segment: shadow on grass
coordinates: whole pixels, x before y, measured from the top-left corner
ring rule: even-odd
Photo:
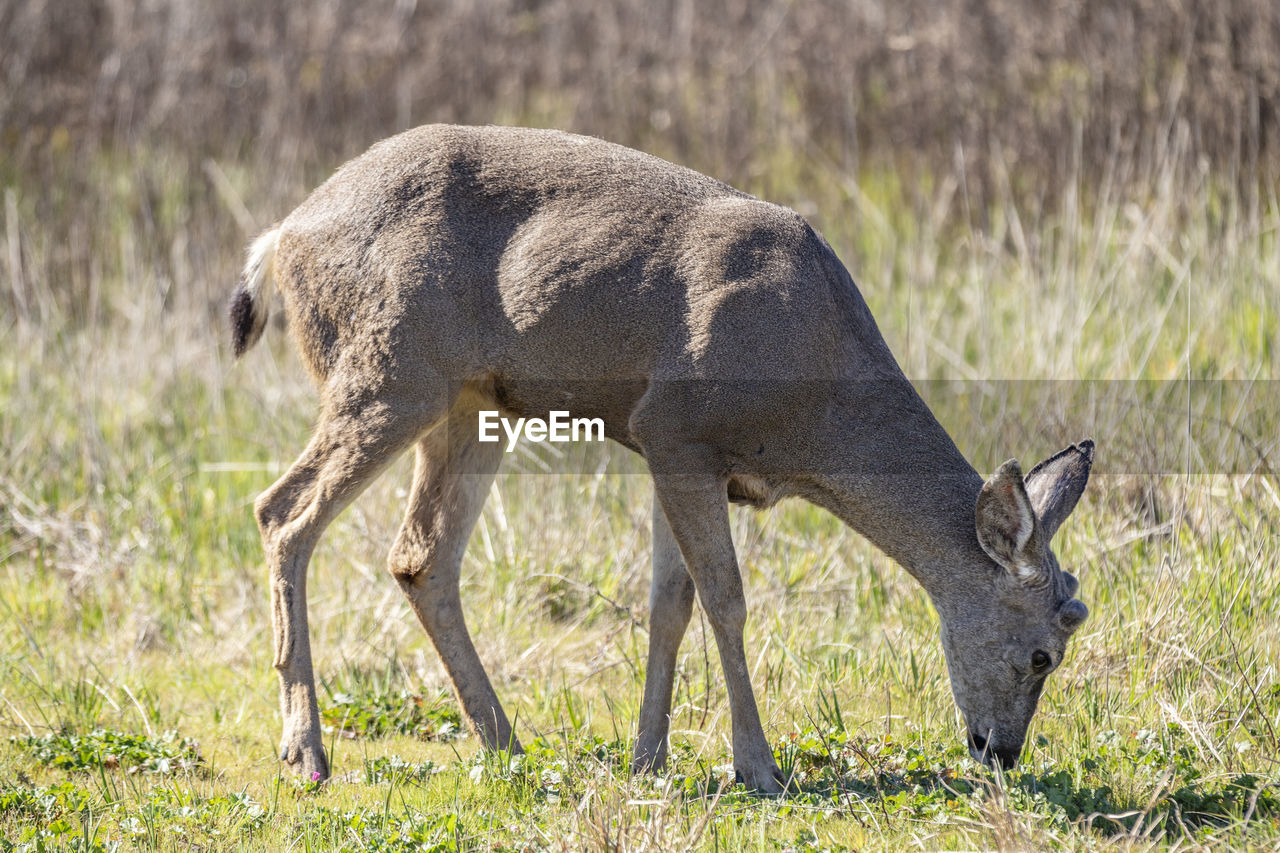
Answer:
[[[821,733],[811,730],[793,736],[779,748],[779,761],[791,780],[792,799],[817,805],[855,804],[894,816],[925,818],[951,812],[977,817],[995,807],[1017,813],[1033,814],[1063,828],[1079,823],[1105,836],[1158,827],[1175,834],[1194,836],[1199,830],[1252,820],[1280,819],[1280,776],[1239,775],[1203,779],[1190,747],[1178,744],[1180,731],[1173,727],[1160,735],[1144,730],[1124,738],[1106,732],[1095,752],[1075,769],[1061,767],[1038,772],[1024,770],[995,775],[969,760],[961,747],[934,748],[855,738],[840,730]],[[1129,779],[1129,793],[1120,793],[1108,782],[1121,778]]]

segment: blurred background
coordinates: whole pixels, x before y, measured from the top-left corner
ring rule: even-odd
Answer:
[[[987,233],[1000,205],[1016,204],[1024,240],[1039,237],[1034,223],[1068,196],[1138,198],[1164,177],[1191,189],[1208,175],[1253,217],[1274,193],[1280,122],[1280,6],[1267,0],[1098,0],[1039,2],[1008,0],[608,0],[435,0],[194,2],[190,0],[4,0],[0,5],[0,179],[8,188],[6,273],[26,284],[0,292],[7,308],[60,320],[100,313],[105,239],[115,252],[119,228],[103,229],[103,219],[129,218],[144,239],[134,249],[164,282],[218,301],[245,238],[290,209],[338,163],[396,131],[427,122],[498,123],[551,126],[600,136],[681,162],[760,195],[797,207],[824,225],[872,215],[854,200],[860,184],[890,185],[918,219],[943,199],[942,219]]]

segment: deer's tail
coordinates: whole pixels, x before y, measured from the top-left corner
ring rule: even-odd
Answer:
[[[279,226],[259,236],[249,247],[247,261],[239,283],[228,306],[234,356],[238,357],[255,344],[260,337],[267,321],[274,285],[273,263],[280,232]]]

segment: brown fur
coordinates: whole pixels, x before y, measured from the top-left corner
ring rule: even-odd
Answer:
[[[1061,582],[1019,592],[979,544],[974,511],[983,484],[901,373],[849,275],[822,238],[796,212],[752,198],[705,176],[630,149],[554,131],[429,125],[383,141],[344,166],[254,247],[272,268],[301,356],[322,391],[321,421],[303,457],[256,504],[271,574],[284,721],[283,760],[303,772],[325,776],[306,624],[305,575],[308,556],[325,525],[396,455],[416,445],[417,459],[413,497],[389,564],[441,655],[467,715],[489,748],[520,748],[463,624],[457,584],[462,552],[502,456],[499,445],[476,442],[477,410],[498,407],[521,416],[545,416],[552,408],[604,419],[606,435],[645,456],[655,483],[651,649],[636,754],[638,767],[660,767],[665,755],[673,666],[696,590],[715,633],[730,693],[735,767],[746,782],[767,791],[782,784],[756,710],[741,635],[747,612],[726,513],[728,499],[764,506],[796,494],[831,510],[903,564],[927,588],[940,612],[953,675],[969,671],[979,633],[1013,614],[1049,625],[1063,602]],[[1001,729],[1001,750],[1020,747],[1026,719],[969,721]],[[266,305],[235,308],[237,342],[262,326]],[[1061,646],[1061,629],[1042,643]]]

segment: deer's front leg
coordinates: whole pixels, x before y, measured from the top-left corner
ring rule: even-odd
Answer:
[[[729,526],[725,483],[709,466],[700,466],[698,457],[682,454],[657,456],[648,453],[658,499],[695,584],[699,598],[714,632],[729,694],[732,724],[733,761],[736,772],[746,785],[767,793],[781,793],[784,781],[762,729],[749,674],[743,639],[746,605]]]
[[[649,651],[645,684],[633,765],[635,772],[658,771],[666,762],[675,671],[678,651],[690,620],[695,593],[695,587],[656,495],[653,506],[652,540],[652,578],[650,602]]]

